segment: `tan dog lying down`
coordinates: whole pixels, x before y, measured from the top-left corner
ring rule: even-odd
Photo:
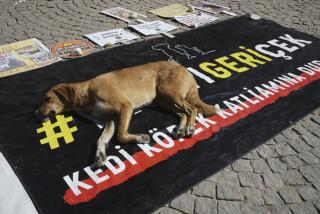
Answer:
[[[106,147],[114,132],[116,120],[118,123],[118,130],[117,137],[119,142],[123,144],[130,143],[149,143],[150,139],[148,135],[142,134],[131,134],[127,132],[134,109],[140,108],[149,104],[155,102],[164,108],[176,114],[180,117],[180,123],[176,133],[178,137],[192,136],[195,130],[194,126],[197,112],[201,113],[205,116],[210,116],[216,113],[215,107],[204,103],[200,98],[198,93],[197,84],[193,76],[184,67],[177,63],[165,61],[160,61],[114,71],[96,77],[96,78],[82,82],[66,84],[59,84],[51,88],[46,94],[43,102],[39,109],[36,111],[36,115],[47,120],[49,116],[72,110],[89,112],[96,117],[102,118],[106,120],[106,125],[101,136],[97,142],[97,150],[96,157],[97,165],[101,166],[106,158]]]

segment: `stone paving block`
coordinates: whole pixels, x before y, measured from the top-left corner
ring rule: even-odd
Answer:
[[[195,196],[188,193],[184,193],[176,198],[170,202],[170,207],[189,214],[193,213],[194,207]]]
[[[273,138],[275,141],[275,142],[280,143],[284,143],[288,142],[288,140],[285,136],[280,133],[278,134]]]
[[[243,196],[240,190],[240,188],[241,187],[228,184],[217,184],[217,199],[228,200],[243,200]]]
[[[243,155],[243,159],[255,160],[260,158],[256,150],[254,150],[250,152],[244,156]]]
[[[248,171],[252,172],[253,170],[250,163],[250,160],[240,159],[238,160],[232,164],[232,167],[234,171],[241,172],[250,172]]]
[[[316,124],[320,125],[320,116],[318,115],[313,115],[315,116],[311,116],[311,121],[315,122]]]
[[[302,201],[300,197],[297,192],[296,192],[294,188],[290,187],[286,187],[281,189],[280,188],[279,193],[281,197],[284,201],[285,203],[290,204],[300,203]]]
[[[264,201],[262,195],[262,191],[260,189],[252,188],[242,188],[242,191],[244,195],[245,199],[245,203],[252,205],[264,205]]]
[[[301,135],[308,135],[311,133],[305,128],[304,128],[302,124],[304,123],[298,123],[293,126],[291,127]]]
[[[309,151],[310,151],[311,147],[306,143],[305,142],[305,141],[299,138],[298,140],[293,140],[288,142],[293,149],[297,152],[299,153],[303,153]]]
[[[279,159],[286,165],[286,167],[288,170],[293,169],[297,169],[305,165],[306,165],[304,161],[301,160],[298,156],[292,155],[291,156],[283,157]]]
[[[307,166],[301,167],[299,170],[305,179],[309,182],[313,182],[320,181],[320,172],[319,168],[313,165],[309,165]]]
[[[284,205],[272,205],[274,206],[267,207],[267,210],[270,212],[267,214],[292,214],[288,206]]]
[[[264,145],[260,146],[257,150],[258,154],[262,157],[265,158],[269,158],[278,157],[278,155],[276,151],[270,146],[266,145]]]
[[[240,202],[232,201],[218,201],[218,214],[239,214],[241,213],[240,208]]]
[[[263,187],[263,184],[261,176],[256,174],[252,172],[239,172],[238,174],[241,186],[248,187],[253,187],[258,188]]]
[[[291,141],[292,140],[298,140],[299,138],[299,136],[290,128],[287,129],[282,132],[281,132],[285,137]]]
[[[314,181],[313,183],[312,181],[312,186],[319,191],[320,191],[320,181]]]
[[[267,145],[272,145],[276,144],[276,143],[274,139],[270,139],[264,143]]]
[[[250,204],[244,203],[245,204],[241,204],[241,213],[244,214],[269,214],[269,211],[268,211],[266,206],[262,206]]]
[[[314,207],[312,203],[305,202],[307,203],[294,204],[290,205],[290,208],[293,214],[318,214],[318,212],[315,207]]]
[[[298,154],[287,144],[280,144],[276,146],[275,149],[277,153],[278,153],[280,157],[288,156],[289,155],[293,155]]]
[[[227,184],[239,184],[239,181],[237,173],[232,171],[222,171],[213,176],[208,178],[207,180],[219,183]]]
[[[298,170],[292,169],[294,170],[290,170],[284,171],[281,173],[281,177],[282,177],[284,183],[288,185],[302,185],[306,183],[305,179],[303,177],[299,172]]]
[[[285,170],[286,170],[286,165],[279,160],[281,159],[275,158],[268,158],[266,159],[269,166],[273,172],[281,172]]]
[[[310,134],[303,135],[302,137],[305,142],[312,147],[316,147],[320,146],[320,141],[318,137],[314,136],[315,135],[308,133]]]
[[[197,197],[195,201],[195,207],[194,214],[216,214],[217,212],[217,201],[213,199]]]
[[[203,181],[192,188],[192,194],[194,194],[200,196],[204,196],[212,198],[215,198],[216,196],[216,192],[215,188],[216,184],[212,182],[204,181]]]
[[[267,205],[277,205],[284,204],[284,203],[277,191],[273,189],[265,189],[265,190],[262,196],[263,196],[264,202]]]
[[[305,120],[304,124],[303,122],[303,127],[307,129],[309,131],[313,133],[318,131],[319,129],[319,125],[315,123],[310,120]]]
[[[271,171],[268,165],[265,160],[260,158],[260,159],[255,160],[251,160],[251,164],[254,172],[258,174],[262,174],[271,173]]]
[[[313,205],[318,209],[316,210],[320,210],[320,199],[318,199],[313,201],[312,200]]]
[[[273,174],[269,173],[271,174],[266,174],[262,175],[264,182],[266,187],[271,188],[282,188],[284,184],[282,180],[281,175],[276,173],[271,173]]]
[[[300,158],[308,164],[314,164],[319,163],[319,158],[314,155],[310,152],[308,152],[306,153],[300,154],[298,155],[299,157]]]
[[[232,166],[230,165],[228,166],[227,166],[221,171],[233,171]]]
[[[320,195],[319,196],[319,192],[316,189],[311,186],[300,186],[296,188],[296,189],[298,193],[304,201],[308,201],[318,199]]]
[[[320,147],[317,147],[311,150],[312,155],[313,153],[316,157],[320,158]]]

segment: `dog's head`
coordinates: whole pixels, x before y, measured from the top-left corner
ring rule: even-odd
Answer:
[[[58,84],[50,89],[45,95],[39,108],[35,111],[35,115],[39,120],[44,121],[49,119],[54,116],[63,112],[67,111],[70,105],[71,88],[66,84]]]

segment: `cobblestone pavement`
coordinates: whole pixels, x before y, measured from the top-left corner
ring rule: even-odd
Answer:
[[[303,213],[307,214],[320,213],[320,109],[319,108],[286,130],[220,172],[200,183],[153,213],[169,214],[196,213],[213,214],[260,213],[289,213],[298,214]],[[175,2],[186,3],[191,1],[176,0],[141,1],[137,0],[11,0],[0,0],[1,11],[0,16],[0,45],[28,38],[35,37],[43,41],[46,45],[50,46],[56,41],[73,38],[82,38],[83,34],[91,33],[126,26],[124,22],[113,19],[99,13],[100,10],[119,5],[145,14],[147,10]],[[282,24],[319,37],[320,33],[320,0],[254,0],[218,0],[214,2],[230,6],[234,12],[239,14],[254,13]],[[230,18],[226,15],[222,15],[221,20]],[[153,20],[155,16],[148,14]]]
[[[320,107],[318,109],[273,138],[223,170],[195,186],[163,207],[157,210],[154,214],[179,214],[184,213],[207,214],[235,214],[240,213],[249,214],[253,213],[306,214],[315,214],[320,212],[320,166],[319,162],[320,154]]]

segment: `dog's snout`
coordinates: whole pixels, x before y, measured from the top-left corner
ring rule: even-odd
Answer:
[[[50,117],[56,116],[54,115],[56,114],[55,111],[51,110],[48,115]]]
[[[34,113],[34,115],[36,118],[37,119],[41,122],[45,121],[51,117],[55,115],[55,113],[56,112],[52,111],[47,115],[45,114],[41,111],[37,109]]]
[[[44,115],[42,115],[38,109],[36,111],[35,109],[34,115],[38,120],[42,121],[44,117]]]

